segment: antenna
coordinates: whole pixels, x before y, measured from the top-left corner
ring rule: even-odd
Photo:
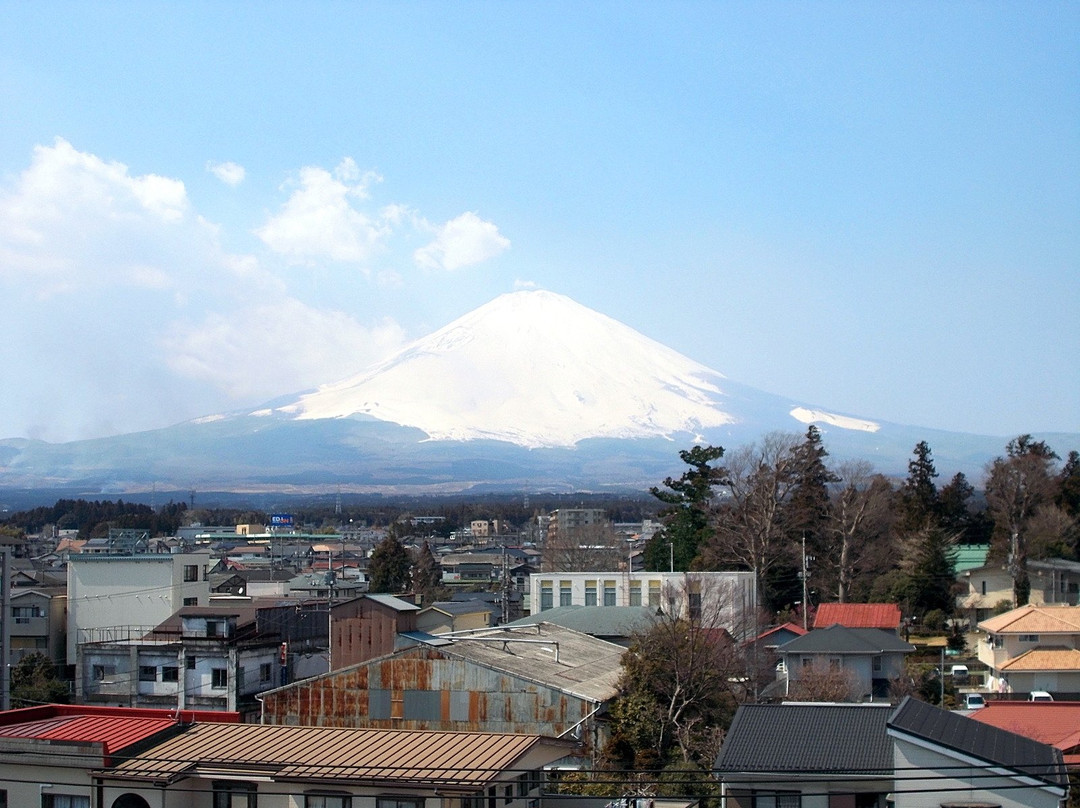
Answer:
[[[192,487],[189,492],[189,508],[194,511],[194,504],[195,502],[196,490]]]

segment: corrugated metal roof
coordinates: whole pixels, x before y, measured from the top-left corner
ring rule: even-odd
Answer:
[[[486,786],[538,744],[552,745],[552,760],[565,755],[568,744],[531,735],[384,730],[237,724],[227,725],[197,724],[182,734],[153,747],[113,768],[113,775],[154,779],[171,779],[199,770],[226,768],[233,773],[255,771],[279,778],[327,781],[360,780],[377,783],[413,783],[472,790]]]
[[[821,603],[816,610],[814,628],[824,628],[837,624],[851,628],[875,628],[895,631],[899,627],[901,620],[901,610],[896,604],[888,603]]]
[[[572,605],[552,608],[507,624],[509,626],[533,625],[542,622],[547,622],[595,636],[608,637],[629,637],[640,631],[645,632],[656,622],[656,610],[647,606],[590,606]]]
[[[104,754],[108,754],[145,739],[177,725],[176,720],[168,718],[134,718],[93,715],[77,715],[73,716],[58,716],[47,719],[0,726],[0,737],[102,744]]]
[[[893,750],[885,732],[891,709],[884,704],[747,704],[739,707],[715,764],[716,770],[724,772],[801,772],[818,774],[839,771],[872,774],[891,774],[893,765]]]

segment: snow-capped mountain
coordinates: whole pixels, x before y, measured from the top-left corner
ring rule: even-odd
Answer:
[[[423,430],[433,440],[499,440],[530,448],[569,447],[589,438],[638,439],[700,433],[740,422],[730,408],[729,382],[721,375],[614,320],[558,294],[545,291],[524,291],[502,295],[358,376],[324,386],[274,410],[301,420],[350,417],[359,414]],[[876,423],[795,407],[791,409],[792,426],[818,419],[839,427],[876,431]]]
[[[856,457],[872,461],[882,472],[902,474],[916,442],[929,441],[940,471],[963,470],[976,480],[984,463],[1003,449],[1004,440],[877,422],[749,388],[563,296],[543,291],[525,291],[503,295],[417,342],[390,359],[355,376],[246,411],[209,416],[169,428],[62,445],[23,440],[0,441],[0,487],[75,484],[118,491],[173,484],[232,489],[333,485],[354,490],[462,490],[475,487],[593,489],[617,486],[644,488],[681,472],[678,451],[698,443],[736,448],[775,430],[803,433],[810,422],[819,425],[833,459]]]

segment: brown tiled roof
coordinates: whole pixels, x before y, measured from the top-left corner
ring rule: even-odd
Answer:
[[[1071,767],[1080,763],[1080,755],[1076,755],[1080,742],[1080,702],[1039,702],[990,700],[985,707],[970,713],[971,719],[1013,732],[1055,747],[1063,752],[1066,764]]]
[[[837,624],[851,628],[875,628],[896,631],[901,624],[901,611],[898,605],[890,603],[823,603],[818,606],[815,616],[814,628],[825,628]]]
[[[1061,648],[1035,648],[1007,661],[999,666],[999,670],[1011,672],[1036,671],[1067,671],[1076,672],[1080,671],[1080,650]]]
[[[474,791],[491,783],[539,744],[546,744],[553,750],[547,763],[566,755],[573,744],[532,735],[362,729],[240,724],[197,724],[182,734],[149,749],[113,768],[111,774],[126,778],[173,780],[191,774],[227,770],[233,773],[255,773],[280,778],[325,781],[362,781],[369,784],[421,784]]]
[[[1080,633],[1080,606],[1043,606],[1027,605],[990,618],[979,623],[979,627],[991,633],[1023,633],[1027,634],[1072,633]]]

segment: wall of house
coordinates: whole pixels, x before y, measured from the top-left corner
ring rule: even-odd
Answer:
[[[392,653],[396,647],[398,632],[416,631],[416,611],[399,611],[371,599],[362,597],[333,607],[331,634],[332,640],[331,653],[333,670],[354,665]]]
[[[91,796],[91,781],[87,769],[103,765],[100,750],[89,744],[66,743],[58,747],[45,743],[21,739],[4,739],[4,751],[0,751],[0,789],[7,791],[7,805],[13,808],[21,807],[36,808],[42,804],[42,796],[47,794]],[[19,746],[26,750],[23,754],[13,754]]]
[[[893,797],[895,808],[935,808],[950,803],[995,805],[1001,808],[1057,808],[1061,795],[1043,788],[1025,787],[1015,778],[994,775],[991,769],[971,759],[969,768],[961,756],[946,755],[934,749],[896,737],[894,741],[894,769],[905,774],[902,790],[898,785]]]

